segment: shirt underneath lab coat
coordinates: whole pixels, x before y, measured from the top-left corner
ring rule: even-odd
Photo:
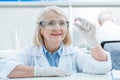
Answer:
[[[96,61],[95,58],[94,60],[90,54],[85,54],[87,53],[77,50],[79,49],[74,48],[71,46],[63,46],[63,48],[62,55],[60,57],[58,67],[59,68],[61,69],[72,73],[77,72],[82,72],[94,74],[104,74],[110,71],[111,67],[111,59],[109,53],[107,53],[107,61],[101,62],[103,61]],[[1,59],[0,62],[0,78],[7,78],[7,77],[9,74],[16,66],[17,65],[22,64],[20,65],[33,66],[38,66],[42,67],[46,66],[44,67],[50,66],[43,52],[43,51],[42,47],[38,47],[38,46],[33,45],[31,46],[30,46],[26,48],[20,52],[15,55],[11,56],[12,57]]]

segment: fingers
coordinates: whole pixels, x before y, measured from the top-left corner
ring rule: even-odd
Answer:
[[[77,23],[73,23],[73,25],[74,25],[81,31],[85,31],[87,30],[82,27]]]
[[[47,77],[62,77],[69,76],[71,74],[67,72],[58,68],[54,67],[34,67],[34,76],[38,76]]]
[[[56,77],[54,76],[61,77],[70,76],[70,73],[64,71],[60,69],[55,67],[51,67],[50,71],[49,69],[49,75],[47,72],[48,75],[46,76],[53,76]]]
[[[81,30],[86,31],[88,32],[91,31],[91,30],[93,26],[90,22],[84,19],[80,18],[75,18],[75,23],[73,24]]]
[[[83,19],[79,17],[77,17],[76,19],[75,17],[75,22],[78,21],[80,21],[80,23]]]
[[[56,76],[57,76],[61,77],[70,76],[70,73],[65,71],[58,68],[54,69],[56,70]]]
[[[70,76],[71,74],[70,73],[59,69],[59,71],[58,72],[65,76]]]

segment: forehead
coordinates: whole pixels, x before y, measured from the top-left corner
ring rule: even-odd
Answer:
[[[52,10],[48,11],[45,15],[45,20],[51,19],[55,20],[58,19],[62,20],[60,19],[65,20],[67,19],[62,15],[61,15],[56,12]]]

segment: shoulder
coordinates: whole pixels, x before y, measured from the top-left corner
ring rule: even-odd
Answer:
[[[28,46],[19,51],[18,53],[26,55],[31,55],[29,54],[34,55],[32,54],[36,55],[34,54],[38,52],[41,50],[41,46],[31,45]]]
[[[34,45],[31,45],[27,46],[24,48],[20,50],[20,52],[25,51],[31,51],[37,48],[38,47]]]
[[[75,50],[73,46],[71,45],[68,46],[64,45],[63,48],[65,52],[74,52]]]

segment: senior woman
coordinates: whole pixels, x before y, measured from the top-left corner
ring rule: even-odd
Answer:
[[[110,71],[111,67],[111,62],[110,55],[102,49],[98,42],[97,41],[95,35],[95,26],[89,22],[85,20],[80,18],[76,18],[76,23],[73,25],[77,26],[83,36],[87,41],[91,49],[91,54],[86,54],[83,52],[78,50],[71,46],[71,39],[69,31],[69,21],[65,14],[64,13],[59,7],[55,6],[50,6],[42,9],[37,20],[37,25],[34,38],[34,43],[33,45],[26,48],[17,54],[8,58],[1,59],[0,62],[0,77],[3,78],[24,78],[28,77],[47,76],[68,76],[72,73],[82,72],[86,73],[97,74],[104,74]]]

